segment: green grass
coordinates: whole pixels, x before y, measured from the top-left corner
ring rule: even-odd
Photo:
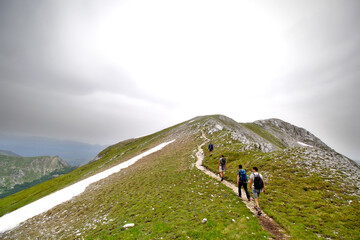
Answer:
[[[122,176],[118,176],[119,189],[123,191],[115,191],[107,196],[100,195],[105,199],[118,203],[111,211],[111,218],[115,220],[111,228],[115,230],[109,233],[107,226],[96,233],[88,235],[88,239],[112,236],[114,240],[118,238],[133,239],[178,238],[183,239],[192,238],[215,239],[231,238],[238,239],[259,239],[267,235],[258,224],[257,220],[236,197],[231,191],[195,168],[190,167],[195,160],[189,156],[193,150],[194,143],[188,142],[186,146],[182,146],[180,149],[173,146],[164,153],[151,160],[143,161],[132,171],[128,171]],[[125,231],[118,227],[129,222],[136,224],[134,228]],[[205,225],[201,223],[203,218],[209,219]],[[129,174],[133,177],[125,178]],[[106,189],[102,189],[106,192],[111,192]]]
[[[301,149],[294,149],[298,152],[295,155],[292,150],[288,151],[280,151],[269,153],[265,153],[253,151],[241,152],[238,150],[241,143],[231,140],[225,131],[215,133],[212,137],[215,148],[212,157],[206,156],[204,161],[204,165],[216,173],[219,159],[222,153],[228,160],[228,170],[225,175],[226,179],[236,184],[236,174],[239,164],[242,164],[249,176],[253,166],[257,166],[266,179],[266,194],[261,194],[261,206],[263,210],[285,229],[294,239],[318,239],[318,236],[334,239],[360,239],[359,221],[360,217],[360,208],[359,199],[341,186],[342,181],[340,175],[338,179],[332,179],[336,184],[324,180],[330,180],[326,177],[326,172],[319,174],[312,174],[294,164],[290,159],[298,154]],[[301,155],[297,157],[297,161],[301,161]],[[207,146],[203,147],[205,153]],[[349,205],[350,200],[353,202]]]
[[[144,137],[136,139],[132,139],[118,143],[104,150],[99,155],[103,157],[96,161],[91,162],[84,166],[80,167],[69,173],[48,181],[42,183],[4,198],[0,199],[0,216],[17,209],[41,198],[47,195],[63,188],[97,173],[129,159],[134,156],[160,143],[161,136],[177,126],[166,129],[160,132]]]
[[[0,199],[14,194],[28,188],[32,187],[41,183],[55,178],[55,176],[60,176],[64,174],[68,173],[76,169],[76,167],[72,167],[68,166],[70,167],[66,167],[60,170],[56,170],[37,179],[30,182],[25,182],[21,184],[17,184],[12,188],[0,187],[1,192],[0,197]]]
[[[57,238],[72,239],[82,236],[86,239],[190,239],[263,239],[269,236],[268,232],[263,231],[257,220],[232,191],[194,167],[194,151],[202,140],[199,135],[195,137],[190,136],[180,139],[162,150],[140,160],[132,166],[93,185],[90,189],[73,200],[61,206],[57,206],[39,218],[46,219],[41,228],[37,228],[31,225],[21,227],[17,229],[30,238],[41,236],[45,238],[50,236],[41,235],[40,230],[52,228],[60,231],[56,236]],[[121,153],[123,148],[117,149],[108,149],[106,156],[110,158]],[[127,223],[135,223],[135,227],[125,230],[121,227]],[[130,149],[140,144],[130,143],[126,147]],[[200,223],[204,217],[209,221],[204,224]],[[14,239],[17,235],[12,232]]]
[[[4,213],[33,200],[105,169],[111,167],[161,143],[172,134],[177,138],[176,142],[157,152],[139,161],[130,167],[99,182],[92,185],[87,191],[68,202],[54,208],[42,215],[35,217],[25,225],[21,226],[11,233],[14,239],[26,236],[30,238],[50,238],[73,239],[77,238],[92,239],[169,239],[173,238],[184,239],[192,238],[207,239],[263,239],[270,236],[259,225],[258,221],[231,190],[194,168],[196,147],[201,144],[200,129],[208,130],[204,125],[203,120],[199,118],[186,128],[181,124],[146,137],[122,142],[106,149],[100,154],[102,158],[78,169],[73,172],[30,189],[0,200],[0,213]],[[252,167],[257,166],[265,177],[266,183],[266,194],[262,194],[260,203],[264,211],[285,229],[292,239],[318,239],[318,237],[336,239],[360,239],[358,220],[360,216],[360,207],[358,198],[349,194],[349,190],[342,187],[341,177],[332,184],[326,176],[326,172],[320,175],[310,173],[300,168],[290,159],[294,158],[301,162],[301,149],[268,153],[253,151],[241,152],[243,144],[231,139],[229,133],[223,129],[209,136],[215,145],[214,154],[211,158],[206,154],[204,164],[211,170],[217,173],[217,163],[222,153],[228,159],[228,170],[225,175],[226,179],[235,183],[238,165],[242,164],[249,174]],[[126,230],[121,227],[127,223],[135,223],[135,227]],[[203,218],[208,218],[207,224],[200,224]],[[207,154],[207,145],[202,148]],[[42,222],[35,225],[36,220]]]
[[[242,125],[254,132],[260,136],[267,140],[274,145],[282,149],[286,148],[286,147],[279,139],[275,137],[267,131],[260,126],[254,123],[242,123]]]

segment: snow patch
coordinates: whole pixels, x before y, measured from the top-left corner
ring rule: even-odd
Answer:
[[[95,175],[74,184],[51,194],[25,206],[5,215],[0,218],[0,233],[4,232],[13,228],[30,218],[47,211],[56,206],[62,203],[67,201],[85,191],[86,187],[87,187],[91,184],[107,177],[114,173],[119,172],[121,169],[126,168],[133,164],[137,161],[144,157],[162,149],[167,145],[175,141],[174,140],[167,142],[163,143],[143,153],[113,167]]]
[[[223,130],[223,126],[222,126],[218,124],[216,124],[215,127],[208,132],[210,134],[212,134],[218,131],[222,131]]]
[[[298,141],[297,143],[303,146],[307,147],[311,147],[312,149],[313,146],[303,143]]]
[[[222,126],[218,124],[217,123],[215,127],[219,130],[222,131],[223,130],[223,126]]]

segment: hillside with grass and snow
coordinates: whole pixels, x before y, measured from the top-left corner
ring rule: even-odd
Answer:
[[[140,159],[132,165],[90,185],[83,192],[45,212],[21,223],[16,227],[0,234],[1,239],[41,238],[72,239],[166,239],[175,238],[186,239],[190,238],[215,239],[260,239],[276,237],[262,228],[260,218],[253,215],[242,201],[227,187],[217,180],[206,175],[195,167],[197,148],[205,141],[202,137],[202,132],[213,142],[215,149],[211,158],[207,152],[207,144],[203,146],[205,167],[215,172],[220,155],[224,154],[228,161],[228,169],[225,174],[226,181],[236,183],[237,165],[242,164],[249,174],[252,166],[257,166],[266,179],[266,194],[261,195],[261,205],[265,213],[276,221],[290,239],[360,239],[358,220],[360,216],[359,191],[359,165],[332,149],[308,131],[277,119],[262,120],[251,123],[240,123],[221,115],[198,117],[145,137],[125,141],[111,146],[99,153],[95,160],[69,173],[0,200],[0,216],[8,213],[40,198],[109,169],[165,142],[175,141],[160,150]]]

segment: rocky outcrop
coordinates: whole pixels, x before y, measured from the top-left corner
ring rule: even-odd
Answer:
[[[260,120],[253,122],[274,136],[282,142],[285,146],[290,147],[297,147],[302,145],[301,143],[307,144],[307,145],[324,149],[325,150],[333,150],[329,147],[318,138],[314,135],[305,129],[291,124],[286,122],[279,119],[269,119],[265,120]]]
[[[40,178],[57,170],[61,170],[69,166],[69,164],[58,156],[52,157],[48,156],[40,157],[17,157],[8,155],[0,154],[0,195],[4,190],[13,188],[15,185],[19,185],[27,182],[31,182]]]
[[[242,149],[245,151],[252,150],[256,150],[265,152],[269,152],[279,150],[279,148],[264,138],[242,125],[228,117],[220,115],[216,115],[218,116],[208,117],[205,124],[205,128],[208,130],[206,134],[212,135],[215,133],[220,132],[224,130],[225,132],[230,134],[229,137],[233,140],[241,142],[243,145]]]

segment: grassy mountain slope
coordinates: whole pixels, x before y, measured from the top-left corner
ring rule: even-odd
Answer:
[[[287,230],[294,239],[316,239],[320,238],[339,239],[360,239],[360,233],[357,222],[360,217],[359,190],[359,167],[350,160],[331,150],[326,150],[323,144],[316,148],[294,147],[289,147],[282,150],[267,152],[251,149],[244,151],[244,143],[236,140],[232,137],[231,130],[224,125],[222,131],[215,131],[210,128],[206,129],[215,146],[213,157],[205,156],[204,165],[213,171],[217,171],[218,160],[223,153],[229,161],[226,178],[236,184],[236,172],[240,163],[249,173],[253,166],[257,166],[266,179],[267,184],[266,193],[261,196],[261,204],[265,212],[272,217]],[[274,144],[283,148],[287,143],[274,136],[273,132],[278,130],[278,137],[282,131],[278,129],[271,133],[263,131],[266,127],[259,127],[256,123],[244,125]],[[293,142],[301,139],[294,138]]]
[[[286,148],[286,146],[284,144],[284,143],[267,131],[263,129],[258,125],[254,123],[245,123],[241,124],[243,125],[252,131],[265,139],[272,144],[282,149]]]
[[[0,200],[0,216],[17,209],[25,205],[72,184],[84,179],[129,159],[134,156],[138,155],[141,151],[145,151],[160,142],[159,138],[164,137],[163,133],[169,130],[165,130],[142,138],[127,140],[111,146],[99,153],[96,160],[78,168],[71,172],[33,187],[7,197]]]
[[[163,149],[140,160],[125,170],[111,176],[90,186],[84,193],[63,204],[41,215],[35,217],[19,227],[1,237],[5,239],[15,239],[24,236],[30,237],[74,239],[82,237],[86,239],[142,239],[179,238],[183,239],[192,238],[221,239],[262,239],[268,235],[259,225],[258,221],[230,190],[215,180],[210,178],[194,167],[195,163],[194,153],[197,145],[201,144],[201,125],[195,122],[182,124],[153,135],[136,140],[127,141],[110,147],[99,154],[99,160],[92,162],[92,171],[90,175],[98,169],[104,169],[125,160],[165,141],[176,139],[176,141]],[[135,227],[127,230],[121,229],[125,223],[135,223]],[[203,218],[209,219],[205,225],[201,223]]]
[[[359,214],[359,167],[345,157],[321,146],[302,147],[296,142],[318,143],[317,139],[295,127],[284,127],[270,131],[265,123],[240,124],[222,115],[198,117],[146,137],[125,141],[111,146],[100,153],[96,160],[70,173],[0,200],[0,214],[3,214],[70,184],[90,176],[131,158],[161,143],[175,139],[177,140],[163,149],[140,160],[132,166],[90,186],[84,193],[26,222],[17,228],[0,236],[5,239],[17,239],[26,236],[31,238],[92,239],[156,239],[164,238],[243,239],[263,239],[270,235],[261,229],[257,220],[230,190],[195,168],[195,153],[198,147],[204,140],[200,138],[202,129],[215,145],[214,157],[205,156],[204,165],[217,173],[217,162],[221,154],[225,155],[229,162],[226,178],[235,183],[237,166],[241,163],[249,171],[252,166],[257,166],[265,177],[267,184],[266,194],[261,195],[261,205],[266,213],[275,219],[288,233],[294,239],[316,239],[320,238],[341,239],[360,239],[358,224]],[[135,227],[127,230],[121,227],[127,223],[135,223]],[[208,218],[207,224],[200,224],[203,218]]]

